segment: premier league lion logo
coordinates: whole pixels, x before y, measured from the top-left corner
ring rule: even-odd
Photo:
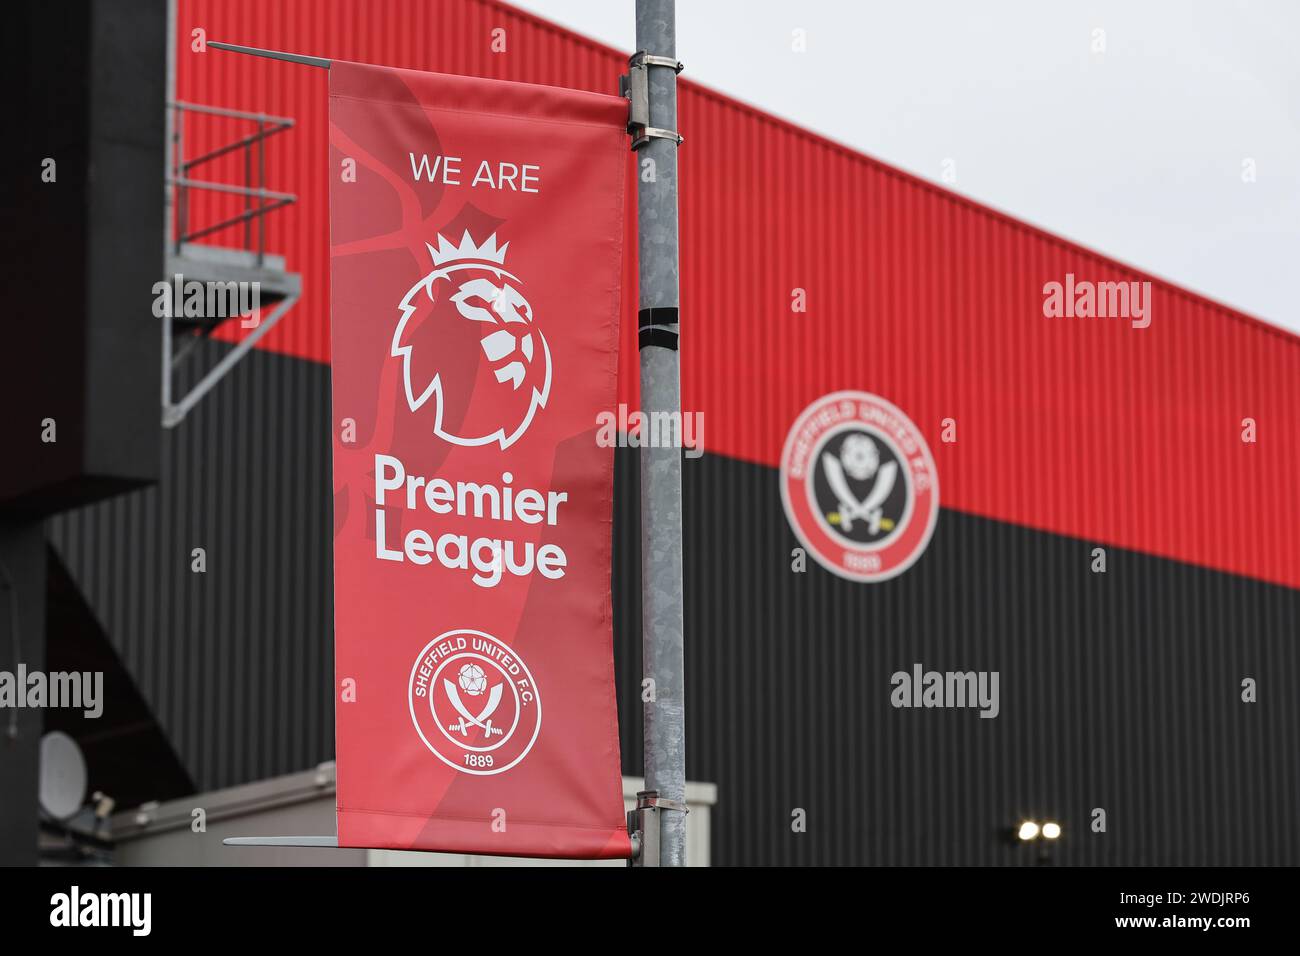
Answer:
[[[438,234],[438,247],[425,243],[435,268],[408,291],[400,304],[401,316],[394,335],[391,354],[402,359],[406,398],[413,413],[432,399],[435,404],[434,433],[456,445],[477,446],[495,443],[507,449],[525,433],[537,410],[546,406],[551,382],[551,356],[545,336],[535,325],[532,305],[518,288],[523,282],[503,268],[509,242],[498,246],[495,232],[479,245],[466,230],[457,246]],[[432,333],[416,337],[420,329]]]

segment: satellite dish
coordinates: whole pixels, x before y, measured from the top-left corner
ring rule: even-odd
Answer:
[[[57,820],[65,821],[76,815],[84,805],[87,787],[87,766],[80,747],[69,735],[58,730],[44,735],[41,742],[40,757],[39,803],[42,812]]]

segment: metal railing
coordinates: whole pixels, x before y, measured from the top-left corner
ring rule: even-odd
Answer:
[[[178,255],[183,244],[241,224],[244,228],[243,248],[255,252],[258,265],[262,265],[265,254],[265,218],[270,212],[296,202],[294,195],[265,189],[266,160],[264,143],[271,135],[292,128],[294,119],[181,102],[167,104],[173,115],[171,153],[167,183],[175,210],[171,239]],[[237,119],[255,124],[255,130],[247,135],[190,159],[184,157],[186,113],[191,113]],[[210,225],[190,230],[190,192],[193,188],[244,196],[244,211]],[[192,178],[193,169],[239,150],[243,151],[244,185]],[[254,224],[256,224],[256,243],[254,247]]]
[[[301,296],[301,276],[284,271],[284,261],[276,256],[267,268],[265,221],[269,213],[296,202],[296,195],[266,189],[266,139],[293,127],[293,119],[177,101],[168,104],[169,153],[164,174],[169,217],[164,231],[167,273],[191,272],[190,265],[200,274],[187,278],[214,280],[249,282],[262,296],[259,302],[274,302],[265,314],[258,307],[251,331],[242,336],[175,402],[173,398],[177,385],[172,379],[176,371],[229,315],[207,316],[197,323],[180,322],[170,309],[161,323],[162,379],[161,387],[162,425],[175,428],[193,408],[279,321]],[[252,124],[251,132],[190,159],[185,156],[187,114],[238,120]],[[191,224],[191,190],[204,190],[243,197],[243,211],[209,224]],[[242,157],[243,185],[227,176],[216,179],[197,178],[195,170],[230,156]],[[184,246],[191,242],[242,225],[244,255],[238,255],[235,241],[217,247]],[[174,347],[178,338],[182,343],[178,352]],[[197,251],[212,248],[212,254]]]

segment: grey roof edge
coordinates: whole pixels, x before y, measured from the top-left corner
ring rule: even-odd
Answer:
[[[240,817],[273,808],[321,799],[334,793],[336,781],[335,762],[329,761],[307,770],[204,793],[198,793],[162,803],[152,802],[114,814],[111,820],[112,838],[117,841],[126,841],[146,835],[191,827],[194,809],[203,808],[207,821]],[[717,785],[712,783],[687,781],[686,798],[688,805],[713,806],[717,801]],[[644,777],[626,777],[622,778],[624,799],[632,800],[644,786]],[[333,837],[282,837],[283,840],[319,840]],[[319,843],[285,843],[276,845],[324,845]]]

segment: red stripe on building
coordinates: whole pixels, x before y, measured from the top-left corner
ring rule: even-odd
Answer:
[[[775,467],[789,424],[815,396],[842,389],[866,389],[901,407],[927,435],[941,473],[943,506],[1300,588],[1300,505],[1292,489],[1300,461],[1300,339],[959,197],[691,83],[681,84],[683,393],[687,410],[704,412],[706,450]],[[611,92],[625,56],[501,4],[485,1],[195,0],[180,4],[178,94],[183,101],[292,116],[297,128],[274,139],[268,153],[268,187],[298,193],[299,203],[268,218],[267,244],[303,276],[304,297],[262,346],[324,363],[328,357],[326,79],[323,71],[211,51],[190,53],[191,30],[203,27],[209,39],[406,67]],[[1042,285],[1068,274],[1087,281],[1153,281],[1152,325],[1137,330],[1124,320],[1044,319]],[[622,359],[624,401],[636,403],[634,257],[628,257]],[[235,138],[215,123],[186,131],[197,151]],[[197,195],[192,215],[216,221],[236,199]],[[507,53],[492,53],[492,30],[506,29]],[[1257,422],[1258,442],[1242,443],[1242,419]],[[956,421],[957,443],[941,442],[943,419]],[[806,290],[807,313],[790,310],[794,289]],[[243,176],[233,158],[226,178]]]

